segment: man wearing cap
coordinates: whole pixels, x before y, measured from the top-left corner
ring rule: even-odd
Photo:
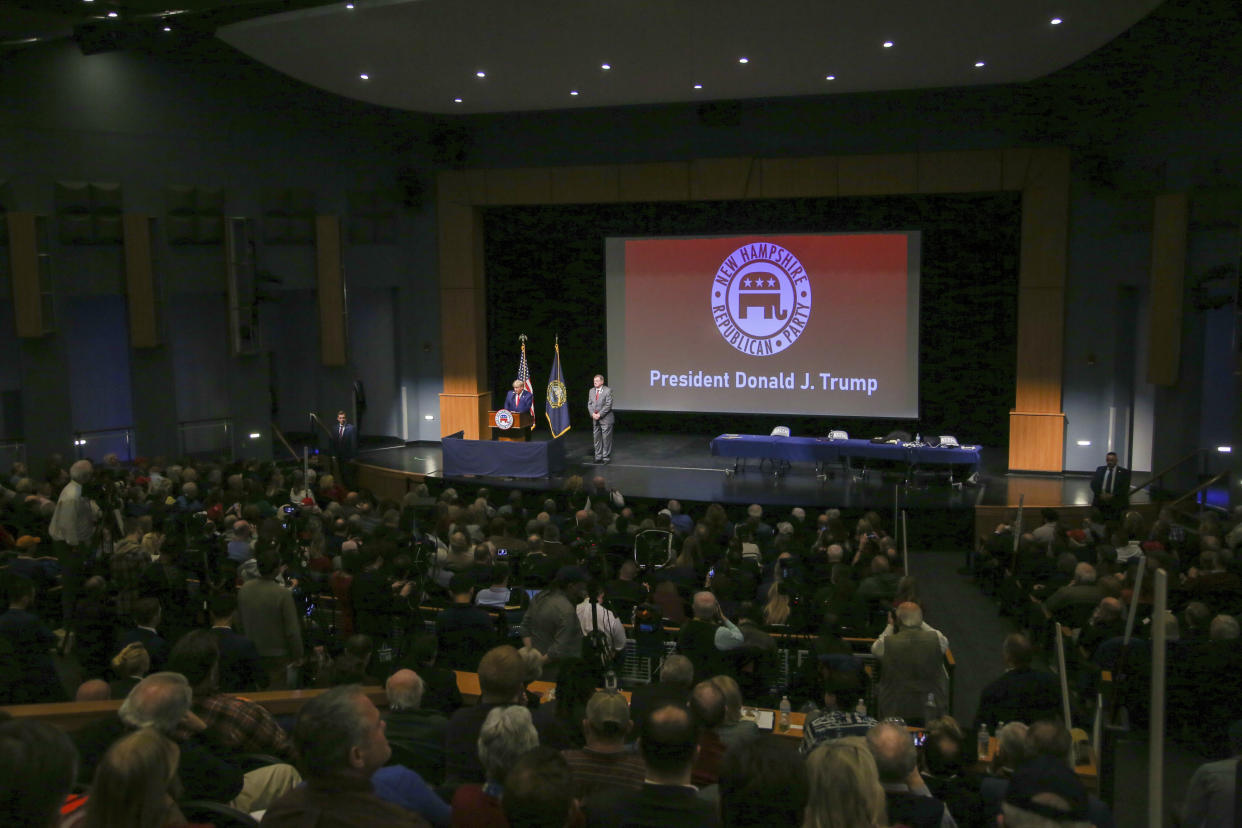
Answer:
[[[554,682],[558,675],[560,662],[569,658],[581,658],[583,635],[575,607],[586,598],[588,575],[581,567],[567,565],[559,570],[551,586],[539,594],[529,607],[522,624],[521,631],[524,645],[533,647],[545,656],[542,679]]]
[[[574,779],[574,796],[581,800],[603,791],[618,789],[637,790],[642,787],[645,773],[642,761],[638,755],[627,749],[626,742],[631,726],[629,707],[624,697],[619,693],[599,690],[588,701],[583,727],[585,745],[584,749],[564,750],[563,754],[569,765]]]

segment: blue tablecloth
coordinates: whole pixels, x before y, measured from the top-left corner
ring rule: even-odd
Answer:
[[[442,438],[443,474],[448,477],[466,475],[476,475],[525,478],[546,477],[565,470],[565,449],[563,439],[523,442],[513,441],[469,440],[454,435]]]
[[[948,448],[878,443],[860,439],[836,440],[811,437],[788,437],[757,435],[722,435],[711,440],[711,451],[714,456],[831,463],[852,459],[870,459],[904,463],[908,465],[922,465],[939,464],[977,466],[980,461],[981,451],[980,447]]]

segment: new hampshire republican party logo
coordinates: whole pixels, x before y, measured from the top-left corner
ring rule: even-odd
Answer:
[[[738,248],[726,257],[713,277],[711,292],[711,311],[715,325],[726,342],[740,352],[755,356],[773,355],[788,349],[804,331],[808,323],[812,300],[809,276],[793,254],[781,246],[766,242],[755,242]]]

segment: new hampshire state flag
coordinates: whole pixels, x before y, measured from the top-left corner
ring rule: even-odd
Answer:
[[[567,403],[567,395],[561,367],[558,340],[555,346],[555,354],[546,391],[546,406],[545,411],[552,437],[558,438],[570,429],[569,409]]]

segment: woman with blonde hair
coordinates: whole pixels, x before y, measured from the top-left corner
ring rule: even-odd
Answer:
[[[809,793],[803,828],[882,828],[888,825],[884,791],[880,783],[875,761],[863,737],[846,737],[827,742],[815,749],[807,758]]]
[[[720,691],[725,701],[725,714],[723,723],[715,728],[716,734],[728,749],[738,744],[760,735],[756,722],[741,720],[741,710],[743,703],[740,687],[733,677],[726,675],[718,675],[710,679],[710,683]]]
[[[161,828],[165,826],[186,825],[186,820],[175,803],[181,791],[177,773],[180,755],[177,745],[152,728],[144,728],[119,739],[107,750],[96,769],[87,808],[84,828]]]
[[[768,599],[763,609],[764,623],[769,626],[783,626],[789,623],[791,608],[790,596],[788,588],[781,580],[775,580],[768,590]]]

